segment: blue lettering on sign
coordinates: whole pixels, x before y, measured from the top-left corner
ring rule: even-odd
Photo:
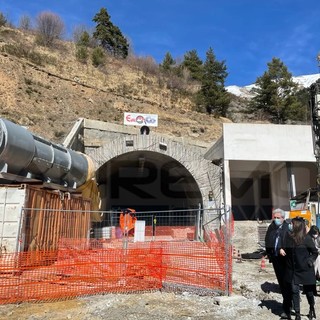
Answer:
[[[147,116],[145,120],[146,122],[147,123],[155,123],[156,121],[157,120],[153,118],[148,116],[148,118]]]

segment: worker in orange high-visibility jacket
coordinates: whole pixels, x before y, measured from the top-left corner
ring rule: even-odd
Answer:
[[[120,212],[120,227],[122,231],[125,236],[131,235],[135,234],[134,233],[135,222],[137,221],[136,215],[136,211],[134,209],[128,208]]]

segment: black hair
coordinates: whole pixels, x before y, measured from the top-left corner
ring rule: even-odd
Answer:
[[[319,234],[319,229],[316,225],[312,225],[310,228],[309,233],[311,236],[318,234]]]
[[[300,217],[296,217],[292,219],[292,222],[293,228],[291,236],[293,239],[296,245],[300,245],[304,241],[306,234],[306,223],[304,218]]]

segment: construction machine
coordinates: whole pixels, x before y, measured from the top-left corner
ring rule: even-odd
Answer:
[[[289,218],[302,217],[307,221],[309,226],[313,225],[317,225],[317,218],[319,215],[317,214],[318,210],[318,196],[316,188],[309,188],[309,189],[294,197],[290,198],[290,205]]]
[[[320,83],[316,82],[310,86],[310,99],[309,103],[311,112],[311,124],[312,128],[313,148],[314,153],[316,161],[317,170],[316,183],[316,188],[310,188],[304,192],[290,199],[290,208],[289,217],[293,218],[299,215],[309,221],[309,225],[316,225],[320,228],[320,214],[319,210],[320,194]]]

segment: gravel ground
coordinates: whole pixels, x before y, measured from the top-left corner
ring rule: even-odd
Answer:
[[[131,320],[184,320],[193,319],[210,320],[215,319],[219,320],[240,319],[251,320],[279,319],[281,311],[281,298],[271,264],[266,261],[264,269],[260,259],[243,259],[239,263],[235,257],[233,264],[233,292],[231,296],[225,297],[198,295],[188,292],[173,293],[164,290],[149,293],[131,294],[113,294],[93,296],[64,301],[43,303],[25,303],[14,305],[0,305],[0,319],[20,320],[60,320],[64,319],[91,320],[105,319],[120,320],[126,319]],[[257,222],[236,222],[233,242],[236,248],[241,253],[252,253],[259,249],[257,242]],[[303,315],[302,319],[307,319],[308,307],[306,297],[302,295],[301,311]],[[316,297],[316,313],[320,314],[319,297]]]

